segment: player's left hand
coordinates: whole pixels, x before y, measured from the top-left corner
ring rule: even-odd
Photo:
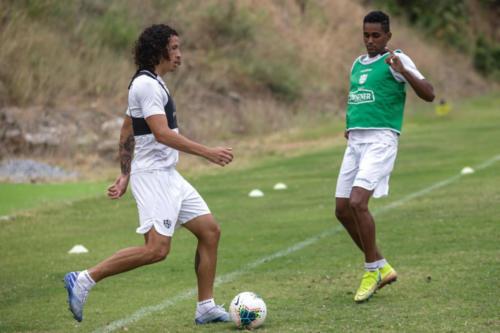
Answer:
[[[406,70],[400,58],[390,49],[386,47],[385,50],[391,54],[386,58],[385,62],[390,65],[393,70],[397,72],[402,73]]]
[[[232,148],[230,147],[217,147],[215,148],[210,148],[207,150],[207,154],[205,156],[208,160],[223,167],[228,164],[232,161],[234,156],[233,155]]]
[[[121,197],[126,192],[128,185],[130,176],[121,174],[115,181],[113,184],[108,187],[108,191],[107,194],[110,199],[117,199]]]

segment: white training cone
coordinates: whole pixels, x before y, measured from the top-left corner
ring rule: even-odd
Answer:
[[[473,174],[475,172],[473,168],[469,167],[465,167],[461,170],[461,174],[464,175]]]
[[[276,183],[273,188],[275,190],[283,190],[287,189],[287,185],[283,183],[279,182],[281,183]]]
[[[76,254],[87,253],[89,252],[87,248],[86,248],[82,245],[74,245],[72,249],[67,252],[70,254]]]
[[[264,195],[264,194],[261,190],[257,189],[252,190],[249,194],[249,197],[254,197],[252,198],[259,197],[263,197]]]

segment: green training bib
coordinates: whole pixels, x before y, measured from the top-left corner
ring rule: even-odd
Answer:
[[[388,65],[384,61],[389,55],[389,53],[369,64],[362,64],[360,57],[353,66],[350,79],[350,89],[348,99],[347,118],[346,116],[347,129],[391,129],[400,132],[402,127],[404,106],[406,97],[405,84],[397,81],[393,76]]]

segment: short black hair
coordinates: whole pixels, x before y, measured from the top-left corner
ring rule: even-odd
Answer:
[[[178,32],[166,24],[155,24],[145,29],[141,34],[135,44],[134,51],[134,61],[138,70],[146,69],[154,72],[155,66],[159,64],[162,58],[169,59],[167,46],[172,35],[178,36]]]
[[[373,11],[369,13],[364,17],[363,24],[368,23],[380,23],[384,32],[387,33],[390,31],[390,20],[388,15],[381,11]]]

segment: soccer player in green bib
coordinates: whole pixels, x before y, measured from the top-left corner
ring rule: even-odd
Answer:
[[[376,243],[375,222],[368,208],[369,201],[372,196],[376,198],[388,195],[389,179],[397,154],[398,141],[402,126],[404,108],[406,96],[406,86],[409,84],[421,99],[431,102],[434,98],[433,87],[418,70],[412,60],[400,50],[392,51],[386,47],[391,37],[389,17],[381,11],[373,11],[366,15],[363,22],[363,37],[368,54],[358,57],[352,65],[348,101],[345,136],[348,141],[338,178],[336,190],[336,216],[365,257],[365,272],[354,298],[356,302],[367,301],[378,289],[397,280],[397,273],[382,255]]]

